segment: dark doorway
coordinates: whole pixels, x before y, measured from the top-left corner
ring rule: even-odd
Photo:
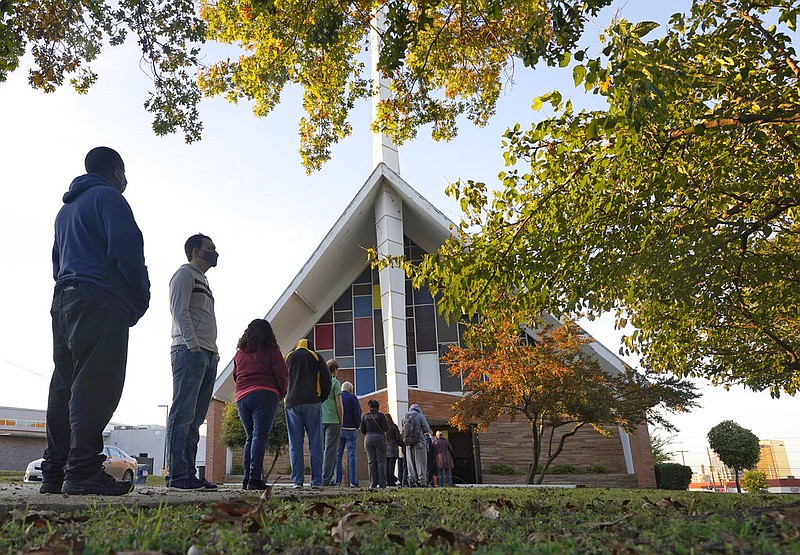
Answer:
[[[469,484],[476,483],[476,475],[474,461],[475,459],[473,445],[473,434],[472,430],[464,431],[459,431],[448,426],[431,426],[433,433],[440,430],[444,433],[452,446],[454,463],[453,476],[453,484]]]

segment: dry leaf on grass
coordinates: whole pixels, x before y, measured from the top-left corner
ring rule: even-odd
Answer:
[[[236,531],[238,533],[245,531],[249,533],[254,533],[260,528],[260,524],[265,515],[262,499],[257,504],[253,505],[241,499],[221,499],[214,507],[211,514],[205,514],[201,516],[201,521],[207,524],[218,522],[231,522],[237,524]]]
[[[401,546],[405,546],[405,538],[402,536],[398,534],[394,533],[387,533],[385,537],[390,541],[396,544]]]
[[[321,502],[317,502],[309,508],[303,512],[308,516],[312,516],[316,514],[320,516],[324,515],[328,512],[333,513],[336,509],[335,507],[327,503]]]
[[[371,513],[357,512],[351,512],[343,516],[338,523],[331,528],[330,533],[333,540],[336,544],[350,543],[354,540],[357,532],[356,528],[366,523],[378,521],[377,517]]]
[[[80,536],[69,534],[63,536],[58,532],[53,532],[41,546],[32,547],[28,546],[20,552],[27,555],[79,555],[85,550],[85,540]]]
[[[425,529],[430,536],[429,539],[425,541],[423,545],[434,547],[440,542],[444,542],[449,549],[457,551],[466,555],[471,555],[474,551],[480,547],[483,542],[483,538],[479,531],[471,535],[466,535],[439,527]]]

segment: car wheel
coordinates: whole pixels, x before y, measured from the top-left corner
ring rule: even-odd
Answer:
[[[129,469],[124,472],[122,480],[123,481],[133,482],[134,477],[133,472]]]

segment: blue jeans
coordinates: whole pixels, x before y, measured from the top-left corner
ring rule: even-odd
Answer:
[[[168,458],[166,482],[181,480],[195,476],[197,470],[195,464],[199,439],[199,429],[206,417],[211,399],[219,357],[216,353],[202,348],[200,352],[192,352],[185,346],[176,346],[171,349],[171,359],[173,378],[173,399],[169,414],[167,426]]]
[[[439,487],[443,487],[446,485],[452,485],[452,468],[437,468],[438,476],[438,483]]]
[[[357,443],[357,431],[353,429],[341,429],[339,445],[337,451],[334,484],[339,485],[342,483],[343,475],[343,467],[342,460],[345,448],[347,448],[348,456],[348,476],[350,485],[357,488],[359,485],[357,474],[357,455],[356,451]]]
[[[289,443],[292,482],[297,485],[302,485],[304,481],[304,436],[308,434],[311,474],[311,486],[322,486],[322,412],[320,403],[307,403],[292,406],[286,409],[286,419]]]
[[[263,463],[268,440],[274,421],[280,397],[274,392],[265,390],[258,390],[248,394],[236,403],[238,413],[246,434],[246,440],[243,453],[243,471],[245,480],[254,479],[263,480]]]
[[[64,480],[79,481],[89,478],[102,471],[103,430],[117,407],[122,393],[126,370],[129,326],[128,313],[103,307],[79,294],[73,285],[58,288],[54,294],[51,311],[52,321],[54,370],[50,383],[46,421],[47,446],[42,465],[43,482],[59,483]]]

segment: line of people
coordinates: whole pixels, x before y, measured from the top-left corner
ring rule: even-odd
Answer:
[[[147,311],[150,301],[150,283],[143,250],[143,236],[123,195],[128,185],[123,159],[114,149],[98,146],[85,155],[85,174],[72,180],[55,221],[52,257],[55,286],[51,309],[54,368],[49,390],[46,424],[47,444],[42,465],[42,493],[125,495],[134,489],[131,482],[117,481],[103,470],[103,431],[119,403],[125,380],[129,331]],[[349,485],[358,486],[356,471],[356,429],[364,433],[372,487],[396,483],[394,464],[405,458],[409,486],[428,485],[425,435],[431,431],[419,407],[413,404],[403,421],[402,432],[378,410],[377,401],[370,401],[370,411],[363,415],[351,383],[339,384],[335,359],[326,363],[303,338],[284,359],[269,322],[259,318],[251,322],[240,339],[234,359],[235,400],[246,434],[244,488],[263,489],[263,455],[280,399],[284,398],[293,484],[298,489],[304,485],[304,439],[308,436],[312,488],[341,483],[343,450],[348,450]],[[218,486],[197,475],[196,461],[200,428],[208,412],[219,360],[214,299],[206,273],[218,264],[219,254],[211,237],[198,233],[188,238],[183,247],[187,262],[179,267],[169,282],[169,299],[172,322],[171,363],[174,392],[167,422],[166,486],[182,490],[215,490]]]

